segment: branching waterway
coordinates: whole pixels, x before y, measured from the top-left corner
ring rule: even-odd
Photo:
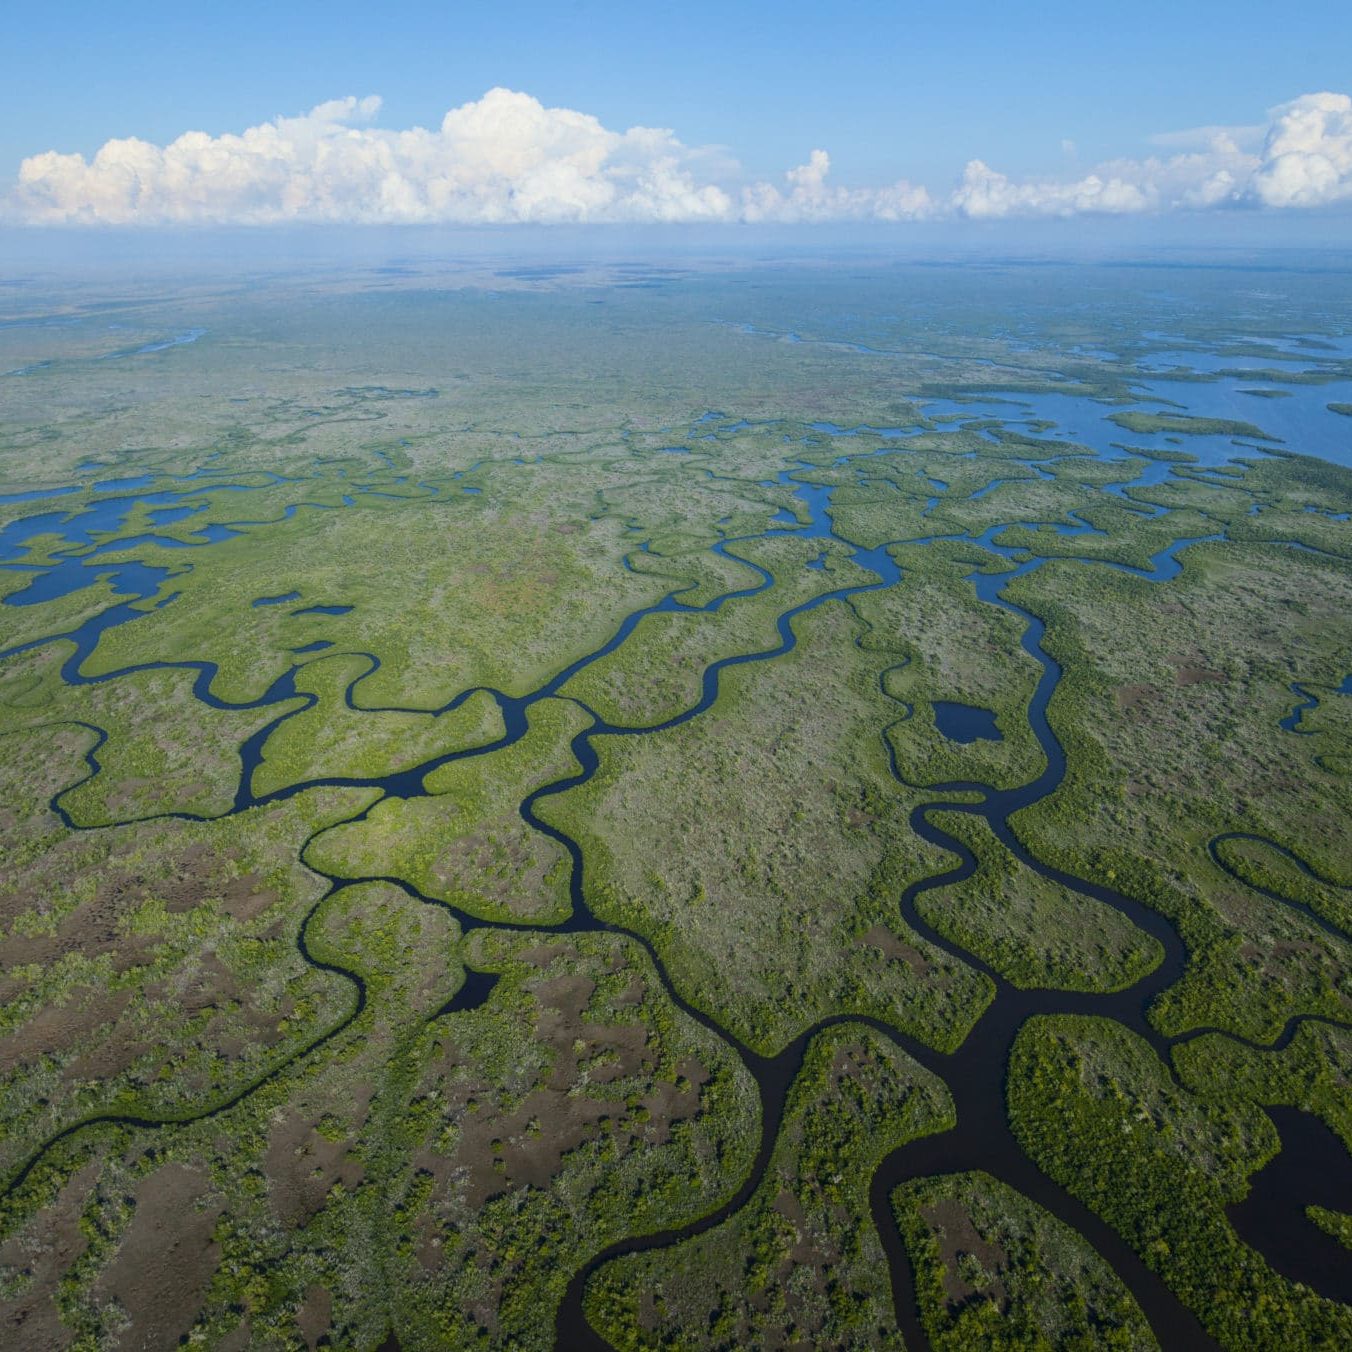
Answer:
[[[1123,1279],[1166,1349],[1213,1346],[1196,1317],[1112,1228],[1034,1165],[1014,1138],[1006,1110],[1006,1077],[1011,1045],[1020,1028],[1034,1015],[1091,1014],[1114,1020],[1149,1043],[1172,1073],[1171,1046],[1146,1017],[1154,998],[1182,977],[1188,957],[1178,932],[1160,913],[1098,882],[1068,874],[1037,859],[1010,826],[1010,816],[1056,790],[1066,772],[1066,754],[1047,716],[1062,670],[1043,647],[1043,622],[1007,598],[1008,583],[1044,563],[994,542],[1012,521],[960,539],[1009,564],[1006,571],[969,576],[977,598],[1012,615],[1022,627],[1022,646],[1041,671],[1025,717],[1046,761],[1041,773],[1016,789],[969,781],[905,787],[935,794],[910,812],[911,830],[958,860],[948,871],[913,883],[897,898],[898,916],[929,943],[989,978],[996,994],[975,1028],[955,1052],[941,1053],[879,1020],[843,1015],[816,1023],[775,1056],[763,1056],[740,1042],[682,995],[648,938],[597,917],[587,904],[579,842],[536,814],[541,801],[590,781],[601,763],[596,744],[607,738],[645,737],[701,717],[714,703],[727,668],[773,660],[795,649],[798,616],[894,584],[902,573],[886,546],[864,549],[834,532],[830,512],[833,489],[801,480],[802,467],[789,467],[777,479],[793,493],[808,524],[777,524],[759,535],[721,541],[713,549],[744,564],[737,546],[778,536],[802,536],[841,546],[869,580],[828,591],[778,613],[774,645],[714,661],[704,670],[700,698],[691,708],[650,726],[618,726],[584,709],[591,722],[571,743],[579,770],[530,793],[518,806],[525,823],[559,843],[571,860],[571,917],[560,926],[490,923],[422,893],[400,878],[382,879],[422,902],[448,909],[466,932],[480,927],[622,933],[645,949],[672,1003],[728,1044],[754,1079],[760,1094],[760,1139],[750,1171],[719,1207],[688,1226],[625,1239],[592,1256],[573,1276],[557,1316],[557,1343],[564,1348],[606,1347],[582,1314],[585,1284],[600,1265],[620,1255],[667,1246],[715,1227],[738,1211],[762,1183],[781,1124],[785,1100],[810,1040],[829,1025],[868,1024],[945,1082],[957,1109],[954,1128],[912,1141],[887,1155],[870,1182],[870,1210],[889,1263],[897,1319],[910,1348],[925,1347],[910,1261],[891,1213],[891,1194],[900,1183],[928,1175],[980,1169],[1013,1187],[1079,1233]],[[981,817],[1012,855],[1041,876],[1116,910],[1159,943],[1162,958],[1150,973],[1123,990],[1105,994],[1018,989],[986,962],[927,923],[916,903],[925,892],[969,879],[978,866],[971,849],[932,820],[939,809]],[[443,754],[392,775],[315,778],[258,796],[251,787],[267,741],[280,724],[315,706],[318,697],[296,691],[297,663],[256,700],[230,704],[211,693],[216,665],[196,660],[148,663],[90,677],[79,670],[104,632],[144,614],[132,604],[159,595],[165,571],[122,562],[114,571],[115,589],[127,597],[72,630],[25,642],[0,657],[64,639],[75,646],[61,673],[72,684],[115,681],[133,672],[166,667],[194,671],[194,697],[216,709],[288,708],[241,744],[242,773],[231,814],[321,787],[365,787],[402,799],[423,796],[427,773],[451,761],[488,754],[524,737],[531,705],[558,695],[570,679],[626,642],[646,615],[717,611],[732,600],[772,591],[778,579],[756,564],[757,582],[695,606],[680,601],[681,589],[627,616],[607,642],[522,697],[488,689],[502,713],[505,734],[484,746]],[[1348,1172],[1341,1146],[1317,1120],[1303,1113],[1273,1110],[1283,1149],[1230,1216],[1239,1233],[1280,1272],[1336,1299],[1352,1300],[1352,1257],[1306,1218],[1303,1208],[1312,1201],[1352,1209],[1352,1197],[1330,1193],[1332,1171]],[[125,483],[126,495],[98,505],[93,519],[50,512],[17,521],[0,533],[9,560],[39,531],[64,530],[68,548],[12,602],[37,602],[84,584],[98,567],[79,549],[95,543],[90,531],[116,529],[139,503],[176,511],[184,499],[265,486],[227,482],[203,470],[186,488],[144,493],[149,483]],[[340,1034],[366,1007],[366,985],[358,972],[314,955],[306,938],[310,920],[333,892],[372,879],[328,873],[309,860],[307,840],[300,857],[330,883],[297,932],[297,949],[308,964],[349,984],[352,997],[347,1017],[251,1085],[195,1114],[159,1119],[109,1114],[72,1124],[40,1145],[6,1185],[18,1189],[40,1157],[60,1140],[113,1123],[152,1130],[218,1115]],[[1180,572],[1179,552],[1199,537],[1178,537],[1132,574],[1164,587]],[[435,1016],[475,1007],[491,997],[496,977],[470,970],[462,989]],[[356,687],[381,664],[374,654],[361,654],[368,666],[346,686],[345,701],[353,712],[382,712],[360,703]],[[83,784],[99,773],[105,730],[85,723],[93,738]],[[73,785],[56,794],[50,806],[68,827],[82,830],[61,802]],[[1342,937],[1348,937],[1302,904],[1268,892]],[[99,538],[96,550],[133,547],[142,540]],[[1084,522],[1061,526],[1058,541],[1095,530]],[[1170,473],[1168,465],[1150,464],[1146,481],[1155,483]],[[437,712],[455,709],[477,691],[467,688]],[[280,592],[256,604],[290,604],[296,597]],[[842,457],[864,477],[868,456]],[[203,546],[229,532],[228,527],[202,532]],[[1289,1043],[1301,1020],[1289,1023],[1277,1045]],[[1084,558],[1084,567],[1126,567]]]

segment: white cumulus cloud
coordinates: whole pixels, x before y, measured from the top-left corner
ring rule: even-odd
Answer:
[[[830,157],[826,151],[817,148],[811,152],[808,162],[786,172],[787,190],[783,191],[768,183],[758,183],[742,190],[741,219],[751,222],[768,221],[789,222],[873,219],[878,220],[903,220],[918,219],[934,214],[936,206],[926,189],[903,180],[879,189],[851,189],[829,185],[826,181],[830,168]]]
[[[1264,127],[1206,127],[1151,137],[1156,145],[1181,148],[1174,156],[1110,160],[1078,180],[1043,179],[1014,181],[978,160],[970,162],[948,204],[960,214],[977,218],[1016,216],[1063,216],[1094,212],[1114,214],[1251,205],[1282,208],[1326,206],[1352,198],[1352,96],[1333,93],[1307,94],[1272,110]]]
[[[1134,213],[1231,207],[1308,208],[1352,200],[1352,96],[1335,93],[1309,93],[1273,110],[1263,127],[1204,127],[1150,138],[1165,154],[1106,162],[1076,176],[1015,179],[979,160],[970,161],[953,191],[936,194],[903,178],[883,187],[846,187],[829,182],[830,155],[819,148],[778,183],[737,183],[737,166],[716,150],[686,146],[669,130],[639,126],[616,132],[585,112],[548,107],[526,94],[496,87],[477,100],[449,110],[436,129],[390,130],[375,125],[382,105],[377,97],[333,99],[298,117],[279,117],[236,134],[185,133],[163,147],[138,138],[110,139],[90,158],[50,151],[24,159],[5,214],[31,224],[353,223],[760,222],[898,221],[950,216],[984,219]]]
[[[1352,96],[1328,92],[1306,95],[1277,109],[1262,149],[1262,162],[1249,184],[1252,195],[1267,206],[1316,206],[1352,197]]]
[[[1119,176],[1104,177],[1096,173],[1068,182],[1049,180],[1016,182],[977,159],[966,166],[961,183],[952,195],[951,205],[958,213],[973,218],[1049,215],[1071,215],[1089,212],[1125,213],[1149,210],[1154,204],[1148,188]]]
[[[693,154],[669,131],[640,127],[614,132],[586,113],[545,107],[528,95],[498,88],[446,114],[439,128],[392,131],[366,125],[380,108],[379,98],[334,100],[296,118],[277,118],[234,136],[188,132],[163,148],[138,139],[110,140],[92,158],[48,152],[22,161],[17,192],[20,211],[30,221],[60,223],[144,223],[325,221],[469,223],[725,219],[732,213],[731,198],[717,185],[696,183],[692,170]]]

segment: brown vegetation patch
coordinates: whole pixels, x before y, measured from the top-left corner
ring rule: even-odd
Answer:
[[[810,1230],[807,1214],[799,1199],[786,1189],[781,1189],[773,1203],[774,1210],[784,1218],[794,1231],[795,1241],[788,1249],[788,1257],[779,1264],[780,1277],[788,1278],[796,1269],[813,1268],[812,1276],[813,1287],[819,1291],[824,1289],[824,1270],[839,1261],[840,1256],[834,1245],[817,1243]]]
[[[65,1067],[62,1075],[66,1081],[107,1081],[122,1074],[151,1049],[150,1043],[115,1025],[108,1034],[98,1039]]]
[[[248,1352],[253,1345],[252,1330],[249,1320],[245,1319],[241,1324],[222,1337],[212,1352]]]
[[[170,1006],[172,1020],[188,1021],[209,1011],[209,1017],[196,1029],[195,1043],[235,1060],[255,1045],[274,1046],[285,1036],[280,1024],[294,1012],[295,1000],[286,994],[272,1007],[252,1003],[261,992],[241,991],[237,975],[209,952],[188,976],[146,983],[142,999]],[[129,992],[100,992],[73,1011],[65,1005],[46,1009],[14,1036],[42,1034],[46,1041],[37,1055],[84,1048],[65,1068],[66,1079],[105,1080],[119,1075],[154,1047],[167,1030],[161,1018],[150,1024],[144,1017],[140,999],[133,1005]],[[212,1087],[206,1076],[193,1076],[190,1087],[204,1091]],[[111,1028],[92,1042],[90,1033],[108,1024]],[[169,1025],[180,1033],[186,1031],[175,1022]]]
[[[68,1179],[53,1202],[34,1217],[27,1226],[0,1246],[0,1266],[23,1281],[16,1294],[0,1301],[0,1334],[5,1345],[40,1352],[64,1348],[71,1342],[71,1333],[61,1321],[54,1297],[60,1282],[89,1245],[79,1223],[83,1206],[98,1177],[99,1164],[91,1161]]]
[[[1242,943],[1237,951],[1240,958],[1246,961],[1265,966],[1268,960],[1281,960],[1295,956],[1308,958],[1319,954],[1323,951],[1320,944],[1307,940],[1289,940],[1260,945],[1250,942]]]
[[[95,1283],[95,1295],[116,1301],[126,1313],[130,1325],[118,1341],[119,1348],[152,1350],[173,1346],[190,1329],[220,1258],[220,1248],[211,1237],[223,1206],[218,1202],[201,1205],[208,1192],[208,1181],[200,1172],[180,1164],[168,1164],[142,1180],[136,1190],[134,1216],[115,1257]]]
[[[710,1076],[707,1069],[692,1057],[677,1063],[678,1080],[674,1083],[663,1080],[656,1081],[651,1091],[642,1097],[641,1104],[649,1117],[647,1129],[643,1134],[646,1143],[652,1145],[665,1144],[670,1138],[671,1127],[674,1122],[694,1117],[699,1111],[700,1089]]]
[[[133,816],[146,810],[145,790],[155,790],[160,782],[147,777],[129,776],[107,791],[106,803],[110,815],[114,818]],[[199,778],[175,787],[174,794],[176,803],[184,804],[211,792],[212,786],[207,780]],[[164,749],[173,749],[163,739],[156,738],[156,743]]]
[[[1115,701],[1118,709],[1125,712],[1149,703],[1159,697],[1159,690],[1148,684],[1128,684],[1119,687],[1115,693]]]
[[[260,887],[257,873],[247,873],[225,885],[220,892],[220,908],[228,915],[232,915],[238,921],[249,921],[277,903],[277,892],[271,887]]]
[[[1199,684],[1227,684],[1230,678],[1226,673],[1200,665],[1186,665],[1178,668],[1176,674],[1177,685],[1183,687]]]
[[[127,991],[111,992],[88,986],[76,986],[61,1004],[45,1006],[17,1030],[0,1041],[0,1070],[7,1073],[16,1067],[73,1047],[97,1029],[116,1022],[131,998]],[[135,1056],[128,1055],[127,1064]]]
[[[211,898],[218,898],[224,911],[238,921],[250,921],[277,902],[278,892],[264,886],[257,872],[221,880],[217,874],[233,858],[197,841],[165,858],[167,876],[151,877],[136,869],[108,865],[96,878],[98,894],[72,910],[51,934],[11,934],[4,941],[0,965],[7,969],[30,964],[47,965],[74,951],[92,959],[110,953],[117,973],[152,962],[157,945],[153,936],[124,932],[124,919],[153,897],[163,902],[169,913],[182,913]],[[26,884],[10,893],[5,908],[9,918],[46,903],[47,876],[36,871]],[[52,852],[50,870],[61,883],[69,880],[56,870],[73,867],[59,852]]]
[[[329,1332],[332,1325],[332,1296],[328,1288],[315,1284],[307,1289],[304,1300],[297,1312],[296,1323],[309,1349],[314,1350],[322,1336]]]
[[[562,944],[544,944],[537,946],[523,949],[514,955],[518,960],[540,967],[547,967],[560,955],[571,950]]]
[[[530,1093],[512,1113],[481,1112],[465,1119],[454,1163],[467,1171],[466,1204],[476,1210],[494,1196],[518,1185],[546,1188],[561,1164],[563,1156],[597,1135],[598,1123],[610,1120],[616,1109],[613,1103],[551,1089],[542,1089]]]
[[[534,911],[545,894],[545,877],[558,861],[561,851],[552,841],[533,835],[528,848],[522,839],[519,816],[513,811],[483,821],[479,830],[451,841],[434,864],[433,875],[442,888],[484,897],[519,915]]]
[[[271,1208],[279,1221],[289,1229],[302,1228],[321,1210],[330,1191],[339,1182],[350,1192],[364,1177],[364,1167],[349,1155],[348,1140],[329,1141],[304,1114],[291,1112],[272,1128],[264,1160],[264,1169],[270,1183]]]
[[[1007,1257],[1001,1245],[981,1239],[965,1207],[954,1199],[944,1199],[921,1208],[921,1214],[938,1241],[943,1272],[943,1284],[949,1310],[955,1310],[974,1298],[993,1300],[1003,1313],[1007,1305],[1007,1293],[999,1275],[1006,1267]],[[990,1279],[980,1289],[963,1276],[963,1257],[974,1259]]]
[[[193,1014],[235,1002],[239,986],[235,974],[223,964],[214,952],[206,952],[196,971],[172,997],[185,1014]],[[169,994],[169,983],[164,981],[146,984],[145,991],[148,998],[163,999]]]
[[[639,1292],[639,1309],[637,1318],[639,1327],[649,1334],[656,1332],[660,1326],[662,1320],[657,1307],[656,1294],[651,1288],[645,1287]]]
[[[600,1066],[590,1068],[589,1079],[596,1083],[605,1083],[637,1074],[644,1065],[643,1053],[648,1041],[648,1029],[642,1024],[603,1025],[584,1020],[582,1016],[595,989],[594,982],[582,975],[567,975],[541,984],[535,992],[541,1008],[537,1020],[537,1038],[555,1050],[555,1064],[549,1083],[552,1089],[566,1089],[576,1082],[580,1060],[603,1062]]]
[[[929,970],[930,964],[919,950],[899,938],[885,926],[879,923],[874,925],[859,937],[858,944],[873,947],[881,951],[888,959],[904,961],[915,975],[925,975]]]
[[[221,1010],[199,1037],[199,1043],[213,1046],[224,1056],[230,1059],[241,1059],[253,1044],[268,1048],[277,1045],[285,1035],[284,1025],[294,1013],[296,1003],[289,995],[283,997],[277,1005],[270,1008],[254,1006],[236,1007]]]
[[[443,1180],[457,1174],[463,1183],[465,1204],[476,1209],[511,1187],[548,1187],[567,1154],[611,1131],[624,1148],[638,1142],[657,1146],[669,1140],[672,1123],[695,1117],[700,1109],[700,1088],[710,1078],[707,1069],[693,1057],[677,1063],[675,1080],[651,1080],[643,1094],[623,1100],[593,1096],[587,1089],[654,1074],[649,1028],[643,1023],[607,1023],[584,1017],[596,987],[593,979],[577,972],[536,980],[532,989],[537,1003],[535,1037],[553,1053],[546,1080],[509,1109],[498,1087],[467,1078],[443,1086],[442,1092],[451,1116],[459,1119],[460,1135],[449,1162],[425,1151],[418,1163]],[[544,966],[553,956],[544,946],[520,954]],[[454,1050],[448,1049],[443,1069],[456,1065]]]
[[[154,937],[141,934],[123,934],[120,923],[123,914],[139,903],[116,891],[106,891],[91,901],[80,905],[60,923],[54,933],[34,935],[11,934],[4,939],[0,964],[7,969],[33,964],[47,966],[68,953],[78,952],[91,959],[110,953],[114,970],[119,973],[152,962],[157,945]],[[24,899],[30,904],[38,899],[34,895]],[[29,909],[21,903],[19,909]]]
[[[234,919],[243,922],[250,921],[277,903],[280,894],[274,889],[262,886],[262,877],[256,872],[250,872],[229,880],[224,885],[213,888],[175,889],[172,895],[166,893],[166,908],[174,913],[185,911],[214,896],[219,899],[221,910]]]
[[[858,1080],[864,1072],[866,1065],[864,1049],[856,1045],[843,1045],[837,1047],[833,1053],[831,1070],[833,1085],[838,1085],[846,1077]]]

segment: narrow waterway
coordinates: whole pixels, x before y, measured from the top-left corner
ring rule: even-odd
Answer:
[[[569,836],[539,819],[539,801],[588,781],[598,769],[600,739],[651,735],[697,718],[712,706],[726,668],[775,659],[795,648],[794,619],[808,611],[895,583],[902,575],[886,546],[865,550],[834,534],[830,514],[831,488],[800,480],[807,468],[795,465],[777,476],[795,495],[807,524],[778,523],[752,540],[797,535],[845,545],[867,580],[822,593],[777,615],[777,642],[763,650],[721,658],[704,669],[700,697],[690,709],[648,727],[621,727],[596,718],[572,742],[579,771],[530,793],[519,806],[522,819],[563,846],[571,860],[572,917],[560,926],[517,925],[510,928],[556,932],[603,930],[627,934],[645,949],[675,1006],[729,1043],[756,1081],[761,1101],[760,1139],[753,1166],[734,1194],[716,1210],[684,1228],[621,1241],[594,1257],[574,1275],[557,1315],[560,1348],[606,1347],[582,1316],[586,1282],[601,1264],[619,1255],[669,1245],[712,1228],[736,1212],[759,1187],[773,1150],[787,1093],[810,1039],[827,1026],[852,1021],[873,1026],[946,1082],[958,1111],[955,1128],[905,1145],[885,1158],[870,1184],[871,1211],[888,1259],[898,1321],[911,1348],[926,1346],[916,1307],[912,1269],[891,1214],[890,1193],[900,1182],[926,1175],[979,1168],[1006,1182],[1077,1231],[1112,1266],[1137,1300],[1164,1348],[1212,1346],[1196,1318],[1109,1226],[1032,1165],[1007,1124],[1005,1081],[1010,1045],[1027,1019],[1040,1014],[1093,1014],[1114,1019],[1148,1041],[1168,1066],[1171,1043],[1155,1031],[1145,1015],[1154,998],[1183,974],[1187,954],[1176,931],[1160,914],[1102,885],[1052,869],[1027,852],[1009,826],[1009,815],[1053,792],[1066,773],[1065,753],[1046,716],[1061,670],[1043,647],[1043,624],[1004,595],[1010,580],[1042,565],[993,543],[1012,522],[990,527],[970,542],[1009,561],[1008,571],[969,577],[977,598],[1014,614],[1022,625],[1022,646],[1042,670],[1026,716],[1045,757],[1045,768],[1024,786],[1007,790],[968,782],[932,786],[934,798],[913,809],[911,829],[958,860],[948,872],[916,882],[897,899],[899,915],[917,934],[993,980],[996,998],[960,1049],[941,1054],[877,1020],[837,1017],[812,1026],[775,1057],[765,1057],[742,1045],[681,995],[648,939],[597,919],[585,902],[582,850]],[[977,862],[965,845],[930,821],[938,808],[980,816],[1027,868],[1121,912],[1160,943],[1164,958],[1150,974],[1124,991],[1103,995],[1017,990],[985,963],[926,924],[915,904],[923,892],[971,877]],[[115,604],[69,634],[48,636],[9,650],[14,653],[66,636],[76,645],[62,672],[72,684],[103,683],[140,670],[168,667],[195,671],[194,695],[213,708],[265,708],[300,701],[245,741],[234,813],[329,785],[372,787],[392,797],[421,797],[426,774],[449,761],[492,753],[525,735],[530,705],[557,696],[572,677],[625,642],[647,614],[713,612],[733,600],[768,591],[777,581],[768,570],[753,564],[758,581],[697,606],[683,604],[676,591],[624,618],[608,641],[520,698],[489,690],[501,709],[506,732],[486,746],[450,753],[396,774],[369,778],[321,778],[256,797],[250,787],[267,739],[280,723],[314,705],[316,697],[297,694],[295,664],[255,701],[230,705],[210,693],[217,668],[210,662],[148,663],[90,678],[78,670],[107,627],[136,618],[130,602]],[[1348,1209],[1329,1188],[1328,1168],[1348,1169],[1345,1150],[1339,1157],[1305,1116],[1273,1112],[1285,1149],[1255,1180],[1251,1194],[1232,1214],[1238,1232],[1284,1274],[1347,1300],[1352,1258],[1306,1218],[1303,1207],[1314,1201]],[[366,989],[358,973],[314,958],[306,942],[308,916],[296,939],[305,961],[351,984],[350,1014],[297,1054],[307,1057],[350,1025],[366,1005]],[[9,1182],[7,1193],[19,1186],[46,1149],[79,1131],[114,1122],[149,1130],[173,1123],[106,1114],[67,1127],[41,1146]],[[1178,553],[1195,539],[1181,538],[1159,552],[1146,570],[1083,559],[1084,566],[1117,567],[1163,585],[1179,574]],[[30,583],[57,595],[82,579],[87,560],[70,555]],[[496,977],[469,970],[465,984],[439,1013],[475,1007],[490,997]],[[124,563],[118,579],[137,600],[157,595],[163,577]],[[270,1068],[259,1080],[186,1121],[226,1112],[293,1060]],[[27,517],[4,543],[14,550],[49,522]],[[348,707],[361,713],[357,684],[380,666],[377,656],[364,653],[369,665],[345,690]],[[98,773],[103,730],[85,724],[96,736],[86,758],[88,777]],[[489,923],[448,906],[466,931]],[[386,879],[427,904],[446,906],[397,879]],[[256,605],[289,603],[295,596],[282,592],[255,600]],[[739,540],[722,540],[713,549],[737,559]],[[69,788],[56,795],[51,805],[67,825],[79,830],[59,802]],[[125,498],[99,519],[126,520]],[[329,875],[332,891],[364,880]],[[1067,536],[1094,531],[1082,523],[1062,527]],[[182,496],[176,492],[155,497],[172,508]],[[74,517],[71,549],[86,530]],[[974,792],[980,801],[955,804],[952,798]],[[443,713],[477,692],[460,691]],[[1151,464],[1152,481],[1169,471]]]

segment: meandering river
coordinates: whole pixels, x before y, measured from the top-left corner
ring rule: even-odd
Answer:
[[[1008,582],[1044,563],[996,546],[995,539],[1012,521],[985,530],[971,543],[1009,561],[1007,572],[970,575],[976,597],[1018,617],[1023,647],[1042,671],[1026,717],[1045,757],[1045,768],[1021,788],[1001,789],[982,783],[943,784],[911,814],[911,828],[959,861],[945,873],[914,883],[897,899],[899,917],[930,943],[990,976],[997,994],[975,1029],[955,1053],[940,1053],[876,1019],[838,1018],[815,1024],[776,1057],[763,1057],[740,1043],[681,995],[647,939],[597,919],[586,903],[579,844],[536,815],[540,801],[589,780],[598,768],[597,739],[646,736],[702,716],[716,699],[723,671],[732,666],[768,661],[794,649],[794,617],[897,582],[902,573],[886,547],[862,548],[836,534],[829,514],[833,489],[799,479],[811,469],[795,463],[777,477],[795,495],[807,525],[778,522],[753,540],[796,534],[842,545],[870,579],[819,595],[777,616],[777,642],[761,651],[725,657],[705,669],[699,702],[676,716],[647,727],[620,727],[595,717],[572,743],[580,770],[525,797],[519,808],[525,822],[559,842],[572,860],[572,917],[554,931],[611,930],[627,934],[646,949],[672,1002],[733,1047],[760,1089],[761,1136],[753,1167],[734,1193],[714,1212],[680,1229],[625,1240],[596,1255],[574,1275],[557,1317],[558,1343],[565,1348],[606,1347],[582,1316],[585,1283],[599,1265],[621,1254],[668,1245],[709,1229],[736,1212],[756,1192],[769,1161],[788,1092],[809,1040],[825,1027],[842,1022],[868,1023],[944,1080],[958,1109],[955,1128],[905,1145],[886,1157],[870,1183],[871,1212],[888,1258],[898,1321],[910,1347],[924,1347],[910,1263],[891,1215],[890,1192],[900,1182],[924,1175],[979,1169],[1002,1179],[1077,1231],[1110,1264],[1133,1294],[1165,1349],[1212,1346],[1197,1319],[1111,1228],[1034,1166],[1016,1142],[1007,1120],[1005,1082],[1010,1047],[1019,1029],[1033,1015],[1090,1013],[1115,1020],[1147,1041],[1169,1066],[1171,1044],[1145,1018],[1150,1001],[1182,975],[1187,956],[1176,930],[1156,912],[1101,884],[1048,867],[1025,849],[1008,824],[1011,814],[1054,791],[1066,773],[1065,753],[1046,716],[1061,670],[1043,647],[1043,623],[1007,599]],[[1101,995],[1015,989],[987,964],[928,925],[915,904],[923,892],[968,878],[977,866],[969,849],[930,819],[935,808],[980,816],[1025,867],[1117,910],[1160,942],[1164,960],[1127,990]],[[1230,1215],[1237,1229],[1277,1270],[1337,1299],[1352,1300],[1352,1257],[1303,1215],[1311,1201],[1352,1210],[1346,1152],[1321,1124],[1302,1112],[1272,1111],[1284,1148]],[[117,493],[71,515],[51,510],[12,522],[0,532],[0,560],[14,566],[28,541],[44,531],[64,534],[66,545],[8,604],[32,605],[85,585],[100,573],[97,553],[163,538],[94,539],[92,532],[120,529],[138,506],[184,514],[205,493],[246,492],[274,481],[239,485],[203,469],[186,487],[152,490],[153,480],[108,483]],[[486,746],[441,756],[409,770],[377,778],[322,778],[256,797],[250,787],[267,738],[282,720],[314,705],[313,695],[254,734],[240,747],[243,771],[232,812],[325,785],[362,785],[401,797],[419,797],[427,772],[451,760],[490,753],[524,736],[530,705],[556,696],[569,679],[625,642],[647,614],[717,610],[732,599],[772,590],[778,579],[759,567],[757,582],[692,608],[672,594],[627,616],[607,642],[521,698],[490,691],[504,715],[505,736]],[[263,708],[297,700],[296,664],[254,702],[231,706],[210,692],[216,669],[210,662],[151,663],[92,678],[78,670],[106,629],[138,618],[131,602],[157,596],[166,571],[137,562],[106,569],[121,600],[69,632],[17,645],[2,656],[68,637],[76,646],[62,673],[72,683],[106,682],[151,666],[195,670],[194,695],[212,708]],[[1113,457],[1120,454],[1099,407],[1065,420],[1062,395],[1022,400],[1016,418],[1055,416],[1063,431]],[[351,983],[352,1013],[297,1054],[305,1057],[343,1030],[366,1004],[365,984],[356,972],[316,958],[307,946],[306,921],[296,939],[306,961]],[[8,1184],[17,1188],[41,1154],[62,1138],[114,1121],[152,1130],[168,1123],[110,1114],[73,1125],[44,1143]],[[1155,555],[1148,569],[1126,569],[1164,587],[1179,571],[1178,553],[1195,539],[1181,537]],[[473,971],[442,1013],[473,1007],[491,996],[495,977]],[[991,735],[979,717],[954,712],[953,735]],[[1011,417],[1008,403],[984,409],[967,404],[943,411]],[[1150,463],[1138,483],[1159,482],[1172,472],[1169,463]],[[88,777],[98,773],[103,731],[93,727],[97,740],[87,756]],[[256,1083],[200,1115],[216,1117],[258,1087]],[[348,706],[360,711],[353,689],[380,661],[367,653],[368,668],[347,687]],[[190,550],[232,533],[229,525],[206,531]],[[487,923],[448,906],[466,931]],[[290,604],[296,594],[277,592],[254,605]],[[1091,526],[1061,523],[1062,536],[1091,533]],[[329,874],[331,892],[362,880]],[[443,905],[398,880],[389,880],[429,904]],[[54,809],[75,828],[60,801],[67,789],[53,800]],[[724,540],[712,547],[721,553],[745,541]],[[864,456],[841,458],[864,472]],[[93,557],[71,552],[94,543]],[[1085,559],[1084,567],[1123,567]],[[953,804],[957,792],[979,800]],[[447,708],[475,693],[466,689]]]

